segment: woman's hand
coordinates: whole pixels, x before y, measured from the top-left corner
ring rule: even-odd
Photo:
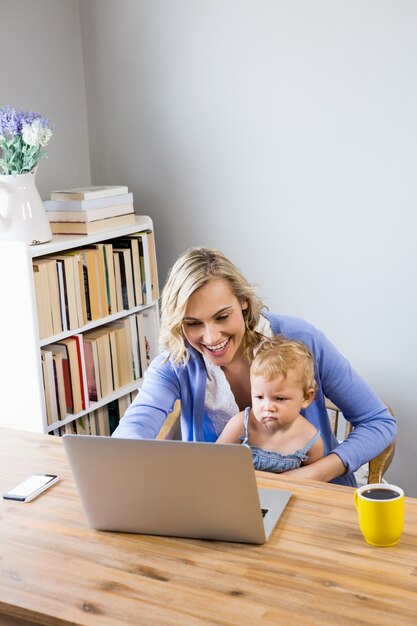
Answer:
[[[302,466],[296,469],[287,471],[282,475],[297,479],[309,479],[327,482],[342,475],[346,472],[346,468],[338,455],[334,453],[330,453],[330,454],[310,464]]]

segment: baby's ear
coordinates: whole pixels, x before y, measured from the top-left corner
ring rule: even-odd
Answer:
[[[307,392],[304,397],[304,402],[303,400],[302,408],[306,408],[313,402],[315,395],[315,390],[314,388],[310,388]]]

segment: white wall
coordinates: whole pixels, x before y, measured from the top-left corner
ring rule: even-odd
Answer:
[[[134,192],[137,212],[151,215],[155,221],[161,282],[178,254],[191,245],[208,244],[222,248],[258,286],[271,310],[304,317],[323,329],[388,403],[392,405],[400,421],[397,455],[388,476],[416,497],[417,399],[416,191],[417,183],[417,3],[409,0],[84,0],[0,0],[2,39],[1,103],[39,110],[57,124],[47,160],[38,167],[38,184],[44,198],[53,187],[82,185],[90,182],[88,130],[93,184],[127,184]],[[79,5],[87,87],[84,82]]]
[[[39,112],[55,125],[54,133],[47,149],[48,157],[40,162],[36,177],[38,188],[43,198],[48,198],[51,189],[66,186],[77,186],[90,183],[90,167],[85,87],[79,8],[79,0],[0,0],[1,47],[0,108],[7,104],[12,107]]]
[[[93,182],[127,183],[135,193],[137,211],[154,217],[161,279],[178,254],[191,245],[208,244],[222,248],[259,287],[271,310],[304,317],[322,328],[396,412],[400,421],[397,455],[388,477],[404,486],[409,494],[417,496],[414,478],[417,472],[417,356],[416,234],[417,140],[417,3],[405,0],[90,0],[81,4],[87,87]]]

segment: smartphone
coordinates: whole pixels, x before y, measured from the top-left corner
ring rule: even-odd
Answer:
[[[32,500],[59,480],[58,476],[54,474],[33,474],[33,475],[7,492],[3,494],[3,499],[27,502]]]

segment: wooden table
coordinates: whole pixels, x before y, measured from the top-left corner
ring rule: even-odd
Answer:
[[[0,559],[0,624],[28,624],[22,619],[41,624],[80,624],[101,626],[126,624],[189,625],[303,624],[332,625],[373,624],[394,626],[417,623],[417,499],[406,498],[405,531],[399,544],[388,549],[367,546],[360,533],[353,503],[353,489],[311,481],[295,482],[284,476],[258,473],[259,486],[292,489],[293,496],[270,541],[260,546],[91,531],[86,525],[60,438],[0,428],[0,487],[2,493],[34,472],[59,473],[61,481],[33,502],[23,504],[1,500],[0,525],[1,548]]]

